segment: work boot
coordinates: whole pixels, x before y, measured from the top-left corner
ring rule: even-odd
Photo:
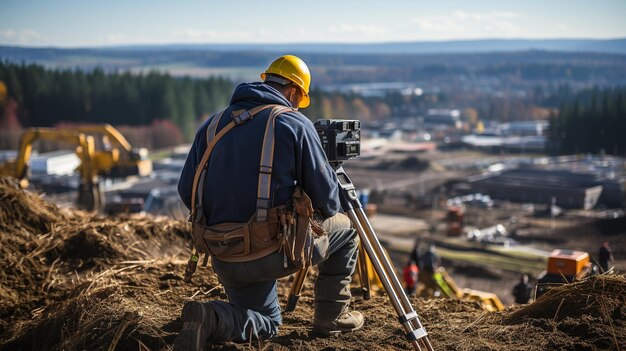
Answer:
[[[217,316],[210,304],[205,304],[195,301],[190,301],[185,304],[182,310],[182,314],[181,318],[183,325],[181,330],[174,343],[173,348],[174,351],[199,351],[204,350],[207,340],[215,330],[217,323]]]
[[[364,317],[359,311],[345,311],[333,320],[326,320],[316,319],[314,323],[313,333],[323,336],[339,335],[343,332],[348,332],[360,329],[364,324]]]

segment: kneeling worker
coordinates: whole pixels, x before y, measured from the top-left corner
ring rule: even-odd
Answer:
[[[202,350],[206,344],[228,341],[245,342],[252,338],[267,339],[276,335],[282,320],[277,291],[277,279],[294,273],[304,264],[319,265],[319,275],[315,284],[315,311],[313,332],[323,336],[360,329],[364,323],[363,314],[348,309],[351,298],[349,287],[357,259],[358,237],[347,216],[341,213],[338,180],[327,160],[314,126],[310,120],[296,109],[309,106],[310,73],[305,63],[296,56],[286,55],[275,60],[261,76],[263,82],[241,84],[234,90],[229,107],[211,117],[199,129],[184,166],[178,186],[181,199],[191,211],[194,224],[194,242],[199,251],[211,253],[213,268],[230,301],[187,302],[182,309],[183,327],[174,344],[174,350]],[[301,218],[309,219],[308,225],[316,234],[301,240]],[[293,216],[297,212],[298,220],[296,225]]]

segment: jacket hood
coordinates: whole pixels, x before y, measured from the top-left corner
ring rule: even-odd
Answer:
[[[267,104],[278,104],[292,107],[291,103],[276,89],[262,82],[256,82],[254,83],[242,83],[236,87],[230,101],[230,105],[241,104],[248,104],[252,106],[255,106]]]

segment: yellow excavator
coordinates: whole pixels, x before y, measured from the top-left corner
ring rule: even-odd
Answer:
[[[85,125],[67,128],[69,130],[73,130],[77,132],[96,137],[96,153],[95,151],[96,163],[100,166],[99,171],[112,178],[122,178],[135,175],[142,176],[149,176],[152,172],[152,162],[147,157],[149,152],[144,148],[134,149],[124,136],[116,129],[112,126],[108,124],[100,125]],[[98,149],[99,145],[101,149]]]
[[[78,207],[90,211],[98,211],[103,207],[104,199],[99,180],[100,176],[115,178],[124,177],[132,175],[146,176],[152,173],[152,162],[146,158],[148,152],[144,149],[137,151],[133,150],[129,143],[116,129],[109,125],[98,125],[72,128],[28,128],[21,135],[16,159],[0,165],[0,174],[11,176],[19,180],[20,186],[24,188],[28,186],[28,166],[34,143],[39,140],[48,140],[61,142],[75,146],[75,152],[81,162],[77,170],[80,175],[80,182],[78,192]],[[96,150],[96,142],[93,134],[99,134],[103,137],[102,149]]]

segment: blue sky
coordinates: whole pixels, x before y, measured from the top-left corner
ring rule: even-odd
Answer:
[[[626,0],[589,0],[463,1],[396,1],[392,0],[330,1],[325,0],[303,1],[217,1],[103,0],[0,0],[0,45],[69,46],[102,46],[127,44],[206,43],[227,43],[384,42],[497,38],[615,38],[626,37]]]

